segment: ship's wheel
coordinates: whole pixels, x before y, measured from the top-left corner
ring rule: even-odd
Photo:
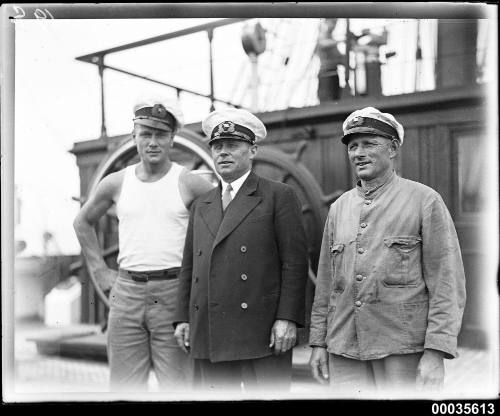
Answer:
[[[254,171],[261,176],[288,184],[294,187],[302,204],[303,222],[307,234],[310,262],[308,292],[314,287],[315,275],[318,260],[323,229],[329,203],[334,197],[325,197],[313,176],[299,160],[308,142],[301,142],[293,155],[286,153],[278,149],[264,146],[259,147],[253,166]],[[195,173],[202,175],[211,182],[216,183],[217,177],[208,146],[203,142],[203,137],[187,129],[181,129],[174,139],[174,144],[170,154],[171,160],[184,166]],[[107,175],[139,161],[135,145],[132,140],[127,140],[116,148],[98,167],[88,188],[88,197],[95,191],[98,183]],[[104,256],[108,265],[113,268],[117,267],[116,260],[118,249],[118,227],[116,215],[114,209],[110,209],[105,217],[103,217],[98,225],[98,234],[100,242],[104,250]],[[99,298],[107,308],[109,304],[106,294],[102,291],[97,283],[95,276],[89,271],[90,277]],[[311,298],[310,294],[305,298]]]

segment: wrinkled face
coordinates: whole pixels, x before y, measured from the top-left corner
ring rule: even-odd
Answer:
[[[257,146],[241,140],[233,139],[219,139],[211,144],[211,151],[216,170],[221,177],[227,182],[231,182],[237,179],[247,172],[251,168],[251,164],[257,152]]]
[[[362,180],[367,181],[383,177],[389,171],[393,169],[393,159],[397,153],[397,145],[391,140],[385,137],[367,134],[357,134],[352,136],[347,145],[347,149],[350,163],[357,177]]]
[[[160,164],[165,162],[169,157],[170,149],[173,143],[173,139],[174,133],[157,129],[151,127],[135,124],[134,127],[133,137],[141,160],[147,163],[154,164]]]

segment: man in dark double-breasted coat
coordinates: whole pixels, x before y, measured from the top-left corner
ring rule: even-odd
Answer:
[[[260,177],[250,170],[257,151],[256,141],[265,138],[266,130],[262,122],[251,113],[240,109],[226,109],[212,112],[203,122],[203,128],[208,137],[216,170],[222,179],[219,186],[198,199],[192,207],[185,244],[178,299],[175,316],[176,337],[180,346],[195,359],[195,385],[205,389],[230,388],[239,389],[242,383],[245,389],[265,388],[286,389],[290,387],[291,376],[292,350],[297,338],[297,327],[304,325],[304,294],[308,268],[306,237],[302,223],[301,205],[292,187]]]

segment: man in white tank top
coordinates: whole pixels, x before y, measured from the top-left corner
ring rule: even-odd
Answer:
[[[189,215],[188,209],[195,198],[213,188],[210,183],[170,160],[169,156],[175,134],[182,124],[182,115],[174,108],[155,101],[136,106],[135,111],[133,136],[141,162],[104,177],[95,192],[84,205],[75,220],[74,226],[90,271],[94,275],[102,290],[110,291],[110,309],[108,319],[108,359],[110,366],[110,386],[112,390],[145,390],[152,367],[162,390],[184,388],[190,384],[192,375],[192,364],[177,345],[173,336],[172,315],[174,311],[178,282],[177,275],[182,259],[182,253]],[[118,272],[109,268],[104,261],[94,226],[113,204],[115,204],[119,223],[119,237]]]

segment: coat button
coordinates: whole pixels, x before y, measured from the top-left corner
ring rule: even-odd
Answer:
[[[358,274],[356,277],[357,282],[358,281],[362,281],[363,280],[363,276]]]
[[[247,279],[248,278],[246,274],[242,274],[241,277],[242,280],[246,281]]]
[[[356,251],[358,251],[358,253],[362,254],[366,251],[362,248],[360,248]]]
[[[355,302],[355,304],[358,308],[359,307],[362,305],[362,302],[358,300],[358,301]]]
[[[363,223],[360,224],[361,227],[364,228],[368,225],[367,224],[363,222]]]
[[[243,253],[245,253],[247,250],[246,245],[245,247],[244,245],[240,247],[240,251]]]
[[[196,303],[194,306],[195,311],[198,311],[199,309],[199,307]]]
[[[241,303],[241,308],[243,309],[247,309],[248,306],[247,303]]]

